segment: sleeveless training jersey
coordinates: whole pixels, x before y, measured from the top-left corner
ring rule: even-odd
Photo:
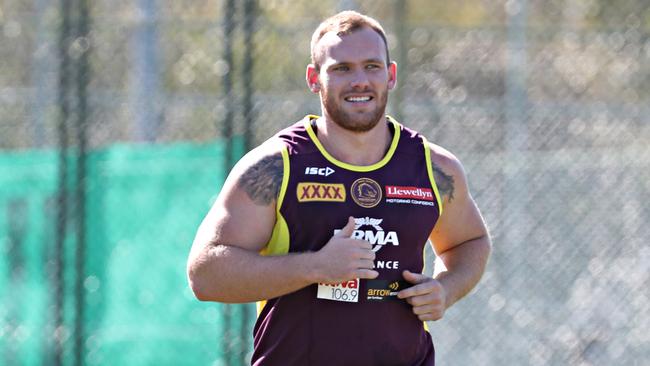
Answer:
[[[395,296],[396,292],[409,286],[403,280],[402,271],[423,272],[424,246],[441,212],[441,202],[431,169],[429,150],[423,137],[388,117],[387,122],[393,136],[389,149],[382,161],[370,166],[354,166],[336,160],[321,146],[312,122],[317,116],[309,116],[274,136],[284,142],[283,156],[284,174],[277,205],[277,218],[272,238],[261,254],[271,255],[320,250],[336,231],[346,225],[349,216],[355,217],[355,230],[353,236],[370,242],[376,255],[375,268],[380,274],[376,280],[355,280],[336,285],[315,284],[283,296],[258,303],[258,318],[254,328],[254,350],[252,364],[257,365],[280,365],[285,366],[330,365],[434,365],[434,350],[431,338],[424,325],[413,313],[411,305]]]

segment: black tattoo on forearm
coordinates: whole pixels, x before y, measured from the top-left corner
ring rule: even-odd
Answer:
[[[275,154],[263,158],[249,167],[240,177],[237,184],[246,192],[253,202],[259,205],[269,205],[277,198],[281,186],[283,175],[283,160],[281,154]]]
[[[446,174],[444,171],[434,164],[432,164],[433,174],[434,172],[434,178],[443,202],[445,195],[450,203],[453,199],[454,187],[454,181],[453,176]]]

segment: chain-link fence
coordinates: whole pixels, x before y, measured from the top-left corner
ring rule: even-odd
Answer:
[[[441,365],[646,365],[650,359],[650,228],[650,147],[650,2],[642,0],[509,1],[319,1],[255,0],[185,1],[32,0],[0,2],[0,262],[0,365],[199,364],[231,365],[245,363],[251,346],[252,307],[198,303],[186,287],[184,268],[192,237],[229,167],[242,152],[308,113],[319,113],[318,98],[307,91],[304,81],[311,32],[323,18],[350,7],[378,18],[389,34],[391,56],[399,63],[398,87],[390,96],[388,113],[455,153],[464,164],[472,192],[491,229],[495,249],[483,281],[471,295],[450,309],[443,320],[429,324]]]

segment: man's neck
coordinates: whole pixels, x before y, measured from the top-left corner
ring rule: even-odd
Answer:
[[[385,155],[392,141],[392,134],[384,118],[370,130],[365,132],[353,132],[345,129],[325,117],[321,117],[316,121],[316,125],[318,138],[327,152],[335,158],[340,161],[348,164],[360,166],[366,166],[374,164],[380,161]]]

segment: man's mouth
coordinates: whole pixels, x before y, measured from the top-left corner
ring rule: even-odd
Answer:
[[[346,97],[345,100],[349,102],[356,103],[360,103],[367,102],[373,99],[373,97],[369,96],[357,96],[353,97]]]

